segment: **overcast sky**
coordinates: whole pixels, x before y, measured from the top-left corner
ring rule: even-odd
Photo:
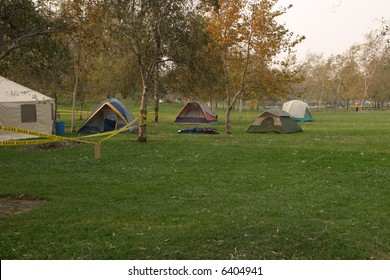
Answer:
[[[306,58],[307,52],[323,53],[326,57],[335,54],[341,54],[354,44],[364,41],[364,35],[375,29],[380,27],[380,22],[382,18],[388,20],[390,17],[390,0],[279,0],[277,6],[287,7],[290,3],[294,5],[280,20],[281,23],[286,23],[287,28],[297,34],[306,36],[306,40],[297,47],[298,52],[297,55],[299,60]]]

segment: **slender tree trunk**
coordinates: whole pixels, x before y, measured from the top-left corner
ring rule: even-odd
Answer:
[[[160,27],[157,22],[154,27],[154,35],[155,51],[153,59],[150,62],[147,68],[145,68],[144,62],[142,59],[143,54],[139,52],[139,49],[137,45],[134,45],[134,49],[137,56],[138,63],[141,73],[141,78],[143,87],[143,91],[141,99],[140,112],[139,125],[139,129],[137,142],[142,143],[147,142],[146,126],[147,114],[147,104],[149,93],[155,77],[154,73],[157,69],[160,56],[161,46]],[[157,103],[158,101],[158,95],[157,97]]]
[[[226,134],[232,134],[231,126],[231,122],[230,113],[232,109],[232,106],[228,106],[228,107],[225,114],[225,122],[226,130]]]
[[[336,95],[336,110],[338,109],[339,103],[339,96],[341,85],[341,79],[340,77],[337,90]]]
[[[76,101],[76,97],[78,89],[79,77],[80,73],[80,69],[81,49],[81,44],[79,41],[77,44],[77,56],[75,64],[75,81],[74,88],[72,96],[72,107],[71,126],[71,132],[75,132],[75,113]]]
[[[367,95],[368,90],[367,77],[368,76],[365,76],[364,83],[364,95],[361,101],[361,109],[363,112],[364,108],[364,101]]]
[[[226,132],[227,134],[231,134],[231,125],[230,112],[232,109],[231,103],[230,100],[230,89],[229,76],[227,67],[227,50],[225,50],[225,55],[223,60],[223,64],[225,80],[224,85],[225,83],[226,101],[227,105],[227,109],[225,115],[225,122]]]
[[[249,34],[248,40],[247,42],[246,57],[243,72],[242,72],[240,88],[236,93],[230,103],[229,100],[230,97],[228,93],[228,105],[225,116],[226,133],[228,134],[232,134],[231,125],[231,119],[230,114],[238,97],[242,94],[245,88],[245,81],[248,67],[249,63],[251,44],[252,32],[252,29]],[[228,69],[226,68],[225,72]]]
[[[158,63],[156,66],[155,75],[154,92],[154,122],[157,123],[159,122],[159,81],[160,83],[159,78]]]
[[[319,102],[319,110],[321,111],[322,110],[321,105],[322,100],[321,102],[321,100],[324,89],[324,81],[322,81],[321,92],[320,91]]]
[[[142,143],[146,143],[147,141],[146,125],[147,117],[147,103],[152,79],[154,70],[154,62],[151,63],[145,72],[144,71],[145,67],[144,69],[142,62],[142,58],[140,54],[137,55],[137,56],[141,77],[142,83],[142,87],[143,91],[142,92],[140,108],[139,125],[137,142]]]
[[[138,135],[137,142],[138,142],[142,143],[147,142],[146,125],[147,115],[147,98],[149,90],[149,88],[148,84],[144,82],[143,86],[143,90],[141,100],[140,110],[139,125]]]
[[[79,75],[80,74],[76,73],[75,77],[75,81],[74,88],[72,96],[72,108],[71,125],[71,132],[75,132],[75,116],[76,98],[78,87]],[[76,72],[79,72],[77,67],[77,71]]]
[[[230,105],[228,107],[226,111],[225,117],[226,119],[226,133],[228,134],[232,134],[231,125],[231,119],[230,114],[232,109],[233,109],[235,102],[237,99],[242,93],[242,87],[235,95],[232,100]]]
[[[146,123],[147,119],[147,103],[150,90],[153,80],[156,62],[156,59],[152,61],[145,71],[145,68],[142,63],[142,55],[138,53],[137,58],[141,76],[143,90],[141,98],[140,111],[139,124],[139,128],[137,142],[142,143],[147,142]]]
[[[83,120],[83,113],[85,102],[85,94],[83,94],[83,96],[80,101],[80,109],[79,116],[79,120]]]

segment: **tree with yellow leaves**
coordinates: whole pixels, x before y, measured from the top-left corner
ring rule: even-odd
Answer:
[[[249,72],[254,73],[265,65],[269,66],[273,63],[273,59],[279,54],[283,52],[291,52],[294,46],[304,39],[304,37],[296,37],[283,25],[277,22],[277,18],[285,13],[287,9],[293,7],[275,9],[278,0],[220,0],[218,4],[214,10],[210,12],[209,23],[207,29],[212,39],[218,43],[217,48],[213,50],[219,54],[223,61],[224,79],[226,98],[228,104],[225,117],[226,133],[231,135],[232,131],[231,128],[230,113],[237,99],[245,93],[247,89],[247,79]]]

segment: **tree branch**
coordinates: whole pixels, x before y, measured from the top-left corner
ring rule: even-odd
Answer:
[[[57,32],[60,32],[57,30],[52,30],[49,25],[48,27],[41,27],[35,28],[24,34],[14,39],[9,40],[4,43],[0,45],[0,59],[1,59],[14,49],[19,46],[20,42],[28,38],[29,38],[40,35],[49,34]]]

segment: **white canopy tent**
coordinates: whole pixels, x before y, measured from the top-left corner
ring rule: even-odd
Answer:
[[[54,123],[55,102],[54,99],[0,76],[0,126],[6,126],[19,128],[47,134],[52,134]],[[0,131],[0,140],[9,140],[16,139],[35,138],[32,135],[17,133],[1,130]]]

